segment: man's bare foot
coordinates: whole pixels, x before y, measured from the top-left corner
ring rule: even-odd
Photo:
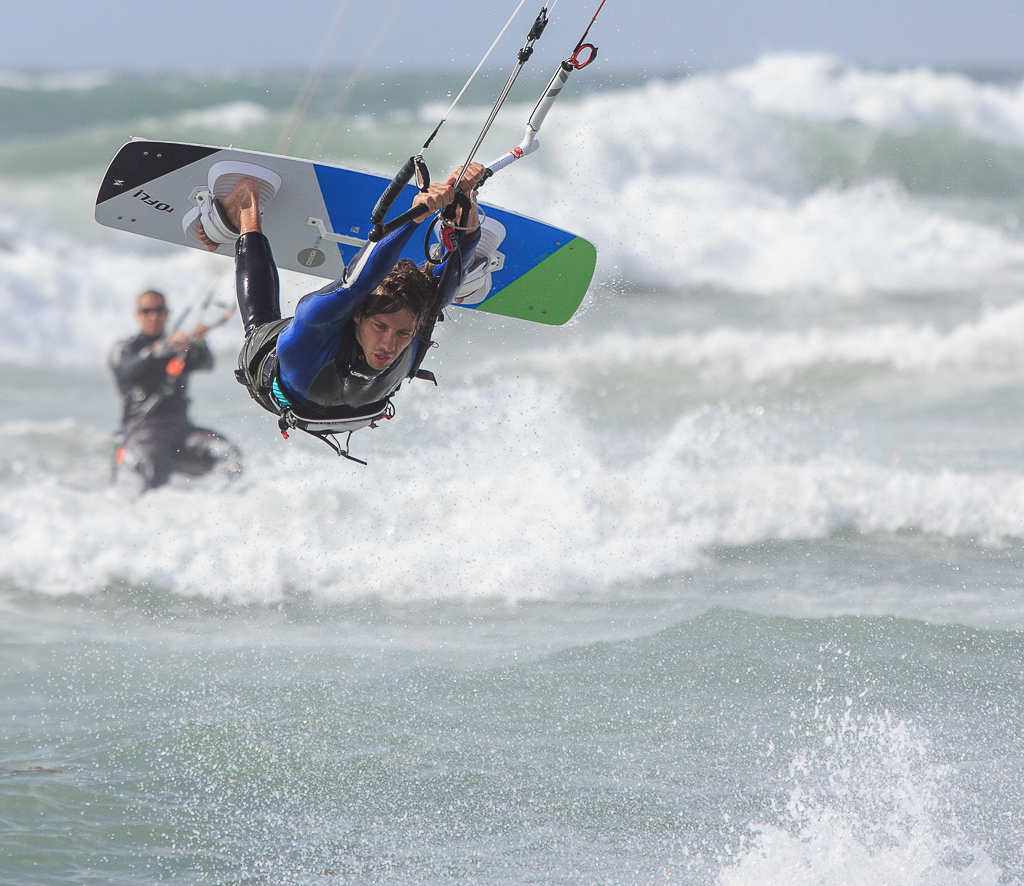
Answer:
[[[259,205],[259,185],[255,180],[247,178],[238,182],[228,196],[218,201],[220,209],[225,219],[242,234],[261,231]],[[200,220],[197,232],[200,241],[211,251],[216,251],[219,245],[207,237]]]

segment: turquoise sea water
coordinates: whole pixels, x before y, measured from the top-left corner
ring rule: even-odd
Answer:
[[[1024,89],[1018,74],[866,69],[811,54],[686,76],[581,75],[547,121],[542,151],[488,184],[488,200],[575,230],[599,246],[598,276],[579,316],[564,328],[548,328],[454,310],[430,359],[441,386],[407,385],[390,426],[352,438],[365,467],[341,461],[314,440],[284,440],[231,376],[242,331],[229,324],[210,337],[219,365],[193,383],[194,419],[227,434],[245,453],[243,479],[182,481],[141,498],[128,475],[111,483],[109,434],[119,410],[103,360],[111,343],[132,331],[131,305],[142,288],[162,288],[177,311],[211,285],[231,297],[230,262],[100,229],[90,211],[105,164],[131,135],[271,150],[285,127],[301,76],[0,75],[0,87],[0,539],[0,881],[17,885],[80,883],[297,884],[385,883],[1010,884],[1024,881],[1022,776],[1024,487],[1022,460]],[[391,173],[434,127],[450,88],[442,74],[363,82],[329,126],[347,77],[327,77],[295,143],[300,154]],[[456,165],[481,121],[491,76],[450,121],[429,159],[433,171]],[[482,152],[491,159],[516,142],[544,77],[525,83]],[[284,276],[286,305],[311,288],[309,279]]]

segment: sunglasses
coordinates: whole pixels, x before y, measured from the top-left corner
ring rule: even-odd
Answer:
[[[168,309],[161,307],[152,307],[148,308],[138,308],[137,313],[142,315],[157,314],[166,314]]]

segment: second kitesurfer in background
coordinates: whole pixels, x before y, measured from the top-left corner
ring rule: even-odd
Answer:
[[[168,314],[164,295],[150,289],[139,296],[136,313],[140,333],[118,343],[112,350],[109,363],[123,401],[122,420],[116,457],[118,463],[131,467],[143,477],[143,492],[166,484],[173,472],[194,476],[203,475],[220,464],[229,476],[237,476],[241,470],[238,450],[223,437],[213,431],[195,426],[189,421],[187,387],[191,372],[212,370],[214,358],[205,343],[204,336],[210,327],[200,324],[189,333],[177,331],[165,336],[165,326]]]

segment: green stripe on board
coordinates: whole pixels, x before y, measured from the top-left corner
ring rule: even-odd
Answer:
[[[591,282],[596,264],[596,249],[590,242],[577,237],[518,279],[489,298],[477,310],[553,325],[561,325],[570,319],[582,301]]]

